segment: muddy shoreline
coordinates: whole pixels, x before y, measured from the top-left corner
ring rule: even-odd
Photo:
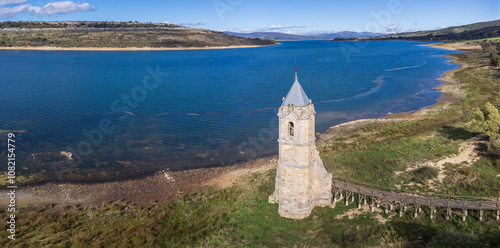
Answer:
[[[42,185],[21,187],[17,189],[17,203],[21,206],[29,206],[51,204],[67,205],[72,204],[99,204],[106,201],[116,201],[121,200],[134,204],[146,206],[154,202],[162,202],[176,196],[192,192],[217,190],[229,187],[236,183],[241,182],[240,178],[247,175],[271,170],[276,168],[278,155],[256,159],[230,166],[179,171],[174,172],[166,170],[160,171],[151,176],[143,178],[112,182],[87,184],[57,183],[50,183]],[[330,127],[328,131],[318,135],[317,146],[327,145],[330,140],[347,135],[354,130],[375,122],[388,122],[421,119],[429,112],[435,112],[445,108],[452,103],[458,101],[462,96],[460,89],[460,84],[452,79],[454,73],[464,69],[469,65],[460,64],[459,68],[446,72],[438,79],[444,83],[436,88],[443,94],[436,104],[422,109],[406,113],[392,114],[382,118],[357,120]],[[431,46],[454,50],[462,50],[473,49],[468,47],[446,46],[447,44],[438,43]],[[8,202],[6,194],[0,194],[0,205]],[[453,63],[457,63],[452,56],[446,55]]]
[[[269,45],[249,45],[231,46],[193,47],[126,47],[122,48],[112,47],[56,47],[44,46],[36,47],[26,46],[4,47],[0,47],[0,50],[26,50],[49,51],[160,51],[183,50],[197,50],[220,49],[248,48],[262,47],[269,46],[278,45],[279,43],[275,44]]]

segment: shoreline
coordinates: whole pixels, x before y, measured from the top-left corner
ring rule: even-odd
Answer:
[[[350,132],[354,129],[362,127],[363,124],[387,122],[405,121],[412,120],[418,120],[424,118],[428,112],[436,112],[446,108],[449,105],[459,100],[462,96],[459,83],[452,79],[453,75],[457,72],[466,68],[468,65],[459,63],[450,55],[438,55],[451,59],[443,62],[458,64],[458,68],[443,73],[440,78],[436,78],[443,83],[434,88],[438,90],[442,93],[441,97],[434,104],[420,109],[407,112],[395,113],[396,114],[390,113],[383,117],[368,119],[360,119],[339,124],[331,127],[325,132],[320,134],[317,145],[325,145],[332,139],[336,138],[337,133],[344,134],[342,133]],[[430,44],[423,44],[417,46],[430,46],[438,48],[443,48],[448,50],[461,51],[478,48],[474,46],[469,46],[462,43],[434,43]]]
[[[47,51],[165,51],[188,50],[200,50],[223,49],[246,48],[264,47],[269,46],[279,45],[280,43],[269,45],[249,45],[227,46],[201,47],[128,47],[124,48],[102,47],[52,47],[48,46],[34,47],[23,46],[9,47],[0,47],[0,50],[24,50]]]
[[[476,44],[477,45],[473,44],[468,45],[463,43],[450,43],[438,42],[440,43],[422,44],[417,46],[430,46],[440,48],[457,51],[462,51],[470,49],[476,49],[480,48],[480,46]]]
[[[218,190],[230,187],[241,182],[240,178],[260,172],[265,172],[276,168],[279,156],[275,155],[255,159],[230,166],[179,171],[173,172],[166,170],[160,171],[149,177],[110,182],[89,184],[69,183],[48,183],[43,185],[22,187],[19,188],[19,204],[31,206],[56,203],[61,205],[76,204],[100,204],[101,202],[122,200],[134,204],[147,206],[155,202],[163,202],[172,197],[193,192]],[[383,117],[371,119],[361,119],[344,123],[330,127],[326,132],[320,133],[316,145],[319,147],[325,145],[331,140],[351,132],[355,128],[360,128],[365,124],[377,122],[384,122],[422,119],[429,112],[440,111],[461,98],[460,84],[452,79],[453,74],[468,67],[467,63],[462,65],[449,55],[442,56],[452,59],[447,62],[459,64],[459,68],[446,72],[438,79],[444,83],[436,87],[442,94],[438,101],[433,105],[417,110],[405,113],[389,114]],[[427,44],[435,47],[456,50],[443,47],[443,42],[433,44]],[[0,204],[6,203],[8,199],[4,193],[0,198]]]

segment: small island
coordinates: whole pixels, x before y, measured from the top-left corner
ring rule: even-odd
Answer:
[[[164,50],[187,49],[229,48],[277,45],[277,41],[255,38],[245,38],[205,29],[191,28],[165,23],[116,22],[75,21],[55,22],[19,22],[8,21],[0,23],[0,49],[62,50]]]

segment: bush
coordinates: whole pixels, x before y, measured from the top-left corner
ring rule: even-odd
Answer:
[[[497,52],[496,48],[491,41],[483,41],[481,45],[483,50],[488,53],[492,54],[496,54]]]
[[[478,107],[472,114],[472,120],[471,125],[474,132],[479,132],[484,133],[492,138],[495,138],[500,135],[500,114],[498,110],[491,103],[487,102],[482,109]]]
[[[410,173],[413,175],[412,180],[413,181],[417,183],[421,183],[421,184],[425,183],[426,180],[431,179],[432,179],[438,176],[438,170],[435,168],[427,166],[425,166],[414,170]]]
[[[494,156],[500,156],[500,137],[494,137],[496,138],[491,138],[489,143],[488,144],[488,150],[489,154],[490,154]]]
[[[472,167],[463,167],[459,169],[458,170],[459,173],[464,175],[465,176],[471,176],[473,174],[473,170]]]
[[[436,235],[427,243],[426,247],[453,247],[457,248],[462,247],[477,247],[477,241],[474,236],[470,234],[462,233],[453,231],[449,232],[440,233]]]
[[[492,54],[490,59],[491,61],[491,63],[492,65],[497,67],[500,66],[500,55],[498,54]]]

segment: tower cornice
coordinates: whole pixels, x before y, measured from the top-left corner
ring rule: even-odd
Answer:
[[[288,115],[293,114],[296,119],[308,119],[315,115],[316,113],[314,109],[314,105],[311,103],[305,106],[283,105],[279,108],[278,115],[280,117],[285,117]]]

